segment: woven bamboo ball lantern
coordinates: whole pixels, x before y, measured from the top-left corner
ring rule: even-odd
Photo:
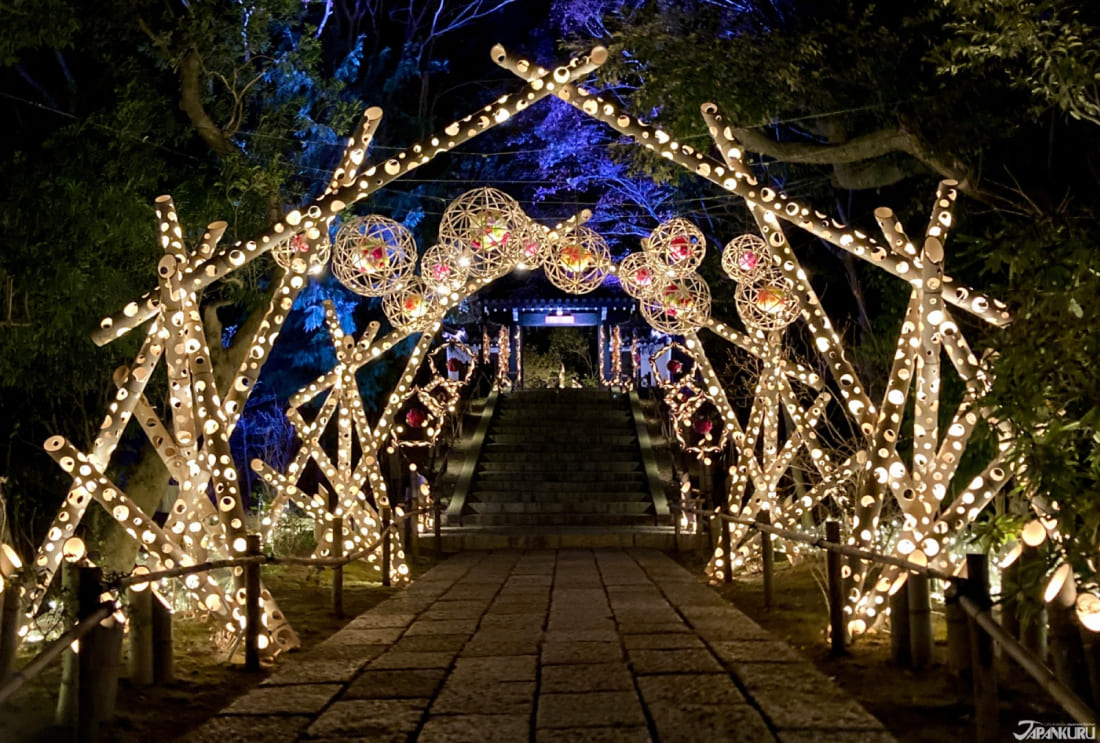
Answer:
[[[372,297],[383,296],[412,274],[417,258],[416,246],[413,237],[405,227],[394,220],[376,215],[371,215],[354,219],[344,224],[338,232],[333,249],[332,272],[341,283],[350,290],[363,296]]]
[[[786,279],[777,267],[770,265],[753,281],[738,284],[735,294],[735,303],[739,314],[745,324],[752,328],[764,330],[778,330],[786,327],[799,317],[801,308],[797,298],[792,292]]]
[[[440,242],[460,244],[470,253],[470,274],[479,278],[496,277],[508,272],[517,263],[520,241],[517,236],[528,220],[519,205],[511,196],[492,188],[479,188],[463,194],[448,205],[442,218],[439,233]]]
[[[386,316],[395,327],[410,332],[422,331],[431,325],[437,314],[435,299],[428,285],[421,277],[413,276],[403,281],[382,297],[382,308]]]
[[[649,253],[643,252],[637,252],[626,256],[617,266],[616,273],[624,290],[629,296],[642,300],[648,300],[655,290],[658,283],[659,269],[652,264]]]
[[[745,234],[734,238],[724,247],[722,255],[722,268],[731,279],[738,282],[752,282],[762,275],[772,264],[772,258],[766,243],[760,236],[753,234]]]
[[[421,258],[421,276],[435,294],[442,296],[459,291],[465,286],[469,274],[470,258],[469,254],[459,243],[439,243],[429,248]]]
[[[589,293],[597,288],[602,282],[611,265],[609,249],[602,236],[589,228],[582,226],[576,226],[563,232],[554,239],[549,247],[547,257],[543,264],[544,272],[552,284],[565,291],[575,294]]]
[[[642,315],[651,326],[663,332],[677,335],[694,330],[708,320],[710,315],[711,297],[709,287],[701,277],[692,273],[679,278],[662,279],[648,299],[641,302]]]
[[[685,219],[677,217],[661,223],[650,235],[644,246],[654,265],[663,269],[668,276],[684,276],[694,271],[701,263],[706,253],[706,243],[704,235],[695,225]]]
[[[312,227],[307,232],[295,234],[288,240],[279,243],[271,249],[272,257],[279,266],[289,272],[301,274],[321,271],[327,264],[331,256],[332,247],[328,239],[327,232],[317,227]]]

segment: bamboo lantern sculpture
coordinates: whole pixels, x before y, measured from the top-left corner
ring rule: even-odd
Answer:
[[[602,47],[551,71],[495,47],[492,60],[521,77],[522,87],[384,161],[369,165],[365,156],[382,111],[368,108],[348,144],[326,192],[313,203],[290,211],[255,239],[219,246],[226,223],[214,224],[189,248],[170,197],[155,203],[162,257],[156,288],[102,321],[93,338],[102,345],[147,324],[145,338],[134,361],[115,375],[118,392],[88,452],[54,436],[45,446],[73,483],[33,563],[38,577],[24,608],[34,613],[65,554],[81,553],[77,528],[91,503],[97,503],[142,545],[150,568],[173,567],[246,550],[246,516],[228,441],[306,276],[323,264],[332,220],[388,184],[552,95],[745,202],[760,234],[738,236],[723,249],[722,268],[737,284],[735,299],[743,330],[711,316],[710,289],[696,272],[707,246],[699,230],[680,218],[662,224],[615,270],[625,291],[640,300],[643,314],[655,327],[683,336],[682,354],[691,367],[661,382],[690,446],[709,456],[725,440],[732,451],[727,508],[732,515],[754,518],[766,510],[775,526],[795,530],[824,506],[843,516],[847,543],[951,572],[962,569],[957,540],[1011,478],[1011,424],[996,419],[982,401],[993,380],[962,334],[955,311],[1000,327],[1011,320],[1004,305],[953,279],[944,269],[957,184],[941,183],[924,237],[912,241],[889,209],[875,211],[883,242],[760,184],[716,106],[707,104],[701,113],[721,159],[696,150],[575,83],[607,59]],[[395,330],[378,340],[374,324],[355,342],[328,319],[339,362],[290,401],[304,452],[284,474],[256,465],[282,497],[325,521],[338,511],[352,522],[351,547],[370,540],[386,496],[377,451],[400,424],[401,405],[419,393],[412,384],[448,309],[515,267],[541,265],[554,286],[576,294],[593,291],[611,269],[606,243],[575,219],[551,229],[531,223],[511,197],[491,189],[477,189],[447,207],[438,242],[416,268],[416,246],[402,225],[377,215],[351,219],[341,227],[331,248],[332,272],[355,293],[381,298]],[[881,399],[872,399],[788,239],[784,227],[818,238],[896,277],[909,287],[910,297]],[[224,391],[216,386],[199,303],[203,290],[270,250],[283,270],[248,353]],[[135,416],[181,489],[165,524],[159,526],[105,474],[129,420]],[[887,596],[905,583],[901,568],[877,569],[853,558],[847,565],[847,631],[858,635],[883,620]],[[735,411],[696,334],[705,329],[753,357],[760,366],[747,414]],[[366,421],[355,385],[355,371],[417,332],[421,335],[373,427]],[[184,580],[185,595],[211,614],[228,635],[240,632],[244,619],[241,578],[228,587],[206,573]],[[1000,434],[999,444],[971,482],[953,484],[969,438],[982,420]],[[708,569],[716,576],[755,565],[759,542],[732,525],[732,554],[715,554]],[[263,642],[268,653],[290,648],[298,642],[270,596],[265,593]],[[961,377],[966,392],[945,428],[938,423],[945,368]],[[169,405],[163,419],[143,393],[161,360],[165,365]],[[841,452],[818,427],[843,415],[856,433],[855,449]],[[333,489],[306,495],[296,485],[307,458],[317,461]],[[1100,629],[1100,597],[1081,590],[1074,605],[1084,627]],[[1033,501],[1046,537],[1057,546],[1056,505]],[[335,416],[338,442],[335,461],[320,448],[318,436]],[[814,359],[798,360],[788,339],[796,332],[809,340]],[[796,461],[803,461],[804,492],[783,488]],[[327,392],[319,413],[308,421],[297,408]],[[497,342],[506,379],[510,338],[506,327]],[[913,453],[897,450],[905,427],[912,430]],[[1059,568],[1056,594],[1067,595],[1068,569]],[[482,354],[489,361],[490,336],[484,333]]]

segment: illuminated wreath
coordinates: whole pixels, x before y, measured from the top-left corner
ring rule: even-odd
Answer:
[[[724,271],[731,279],[737,282],[749,282],[754,281],[764,273],[772,263],[771,254],[764,239],[755,234],[745,234],[734,238],[723,248],[721,264]]]
[[[423,392],[431,398],[439,407],[441,414],[450,414],[455,412],[455,406],[460,397],[461,382],[453,382],[443,377],[435,376],[423,387]]]
[[[654,264],[664,269],[669,276],[681,277],[691,273],[701,264],[706,252],[706,241],[701,231],[686,219],[678,217],[663,222],[652,232],[644,246]]]
[[[392,437],[395,444],[400,447],[428,447],[434,445],[442,427],[442,421],[445,409],[435,397],[418,387],[412,387],[402,401],[392,431]]]
[[[429,327],[436,318],[437,310],[434,297],[430,289],[421,277],[413,276],[403,281],[382,297],[382,309],[388,319],[397,328],[411,332],[422,331]]]
[[[325,232],[315,227],[304,233],[298,233],[272,248],[271,253],[274,260],[283,269],[297,274],[318,272],[326,266],[331,256],[332,247]]]
[[[436,296],[444,296],[463,290],[470,272],[469,268],[471,261],[469,254],[459,243],[439,243],[429,248],[420,259],[421,276]]]
[[[444,211],[439,231],[440,242],[458,244],[469,252],[470,260],[469,270],[472,275],[481,278],[495,278],[508,272],[517,262],[521,242],[519,234],[528,220],[519,205],[511,196],[492,188],[480,188],[468,192],[455,199]]]
[[[696,454],[697,458],[701,460],[708,454],[721,451],[728,443],[729,432],[724,423],[723,418],[714,400],[708,395],[700,391],[686,400],[675,408],[670,404],[672,412],[674,434],[683,451]]]
[[[575,294],[583,294],[595,290],[602,282],[611,265],[609,248],[603,238],[591,229],[583,226],[576,226],[565,231],[552,241],[543,265],[544,272],[552,284],[565,291]]]
[[[691,331],[708,321],[710,315],[711,297],[709,287],[703,279],[696,274],[688,274],[684,276],[659,281],[653,293],[641,301],[641,312],[646,321],[653,327],[664,332],[676,335]]]
[[[677,342],[672,342],[659,349],[650,356],[650,365],[653,371],[656,383],[663,391],[687,384],[697,388],[695,381],[699,375],[694,353],[685,346]],[[670,357],[666,367],[668,375],[662,375],[660,370],[659,361],[666,356]],[[674,351],[690,359],[690,366],[685,367],[684,363],[672,356]]]
[[[460,342],[452,339],[436,348],[429,356],[431,367],[434,377],[449,385],[457,388],[468,384],[473,377],[477,364],[477,355],[473,350]],[[452,362],[464,363],[466,368],[464,377],[459,380],[449,380],[449,373],[460,371],[460,368],[452,368]],[[457,350],[468,359],[464,362],[459,362],[457,358],[449,357],[452,350]]]
[[[753,281],[738,284],[735,294],[735,301],[738,313],[747,327],[764,330],[779,330],[786,327],[800,316],[800,303],[790,288],[789,284],[777,267],[770,265]]]
[[[363,296],[374,297],[385,295],[413,273],[417,257],[416,247],[413,237],[403,225],[391,219],[374,215],[354,219],[344,224],[337,234],[333,250],[332,272],[341,283],[350,290]]]
[[[659,269],[654,266],[649,253],[643,252],[628,254],[617,266],[616,273],[625,292],[630,296],[640,300],[646,300],[650,298],[657,286]]]

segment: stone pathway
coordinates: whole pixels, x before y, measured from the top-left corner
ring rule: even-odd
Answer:
[[[197,743],[321,741],[518,742],[751,741],[883,743],[893,740],[879,722],[788,646],[774,638],[663,553],[649,550],[577,550],[461,553],[432,569],[407,589],[353,620],[342,630],[307,653],[289,660],[275,673],[185,739]]]

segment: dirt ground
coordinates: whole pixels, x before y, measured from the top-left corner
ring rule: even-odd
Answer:
[[[100,740],[115,743],[143,743],[174,740],[193,729],[261,681],[271,672],[270,668],[253,674],[243,670],[243,652],[229,660],[211,644],[209,627],[193,617],[177,616],[173,626],[175,682],[167,686],[142,688],[130,685],[126,678],[120,678],[115,721],[104,730]],[[400,589],[384,588],[366,580],[367,572],[360,564],[345,568],[344,587],[345,619],[336,619],[331,612],[331,572],[298,566],[265,567],[263,579],[301,639],[303,651],[324,640],[353,618]],[[60,678],[60,663],[55,662],[41,675],[26,685],[0,709],[0,741],[7,743],[48,743],[72,740],[71,732],[52,725]],[[412,566],[414,576],[422,573],[432,564],[426,560]],[[18,659],[17,667],[24,665],[30,656]]]
[[[953,679],[946,666],[946,628],[941,607],[933,606],[934,630],[934,664],[920,672],[894,665],[890,657],[890,636],[884,633],[862,636],[850,647],[848,656],[833,657],[823,631],[829,622],[824,591],[824,563],[805,562],[793,569],[785,563],[776,565],[773,608],[765,609],[762,576],[735,578],[732,584],[715,586],[720,593],[765,628],[803,654],[884,723],[902,743],[935,743],[974,740],[970,682]],[[1020,720],[1028,719],[1051,722],[1071,722],[1069,716],[1007,657],[999,660],[1000,739],[1011,740]],[[698,557],[686,557],[683,562],[700,573],[703,564]]]

